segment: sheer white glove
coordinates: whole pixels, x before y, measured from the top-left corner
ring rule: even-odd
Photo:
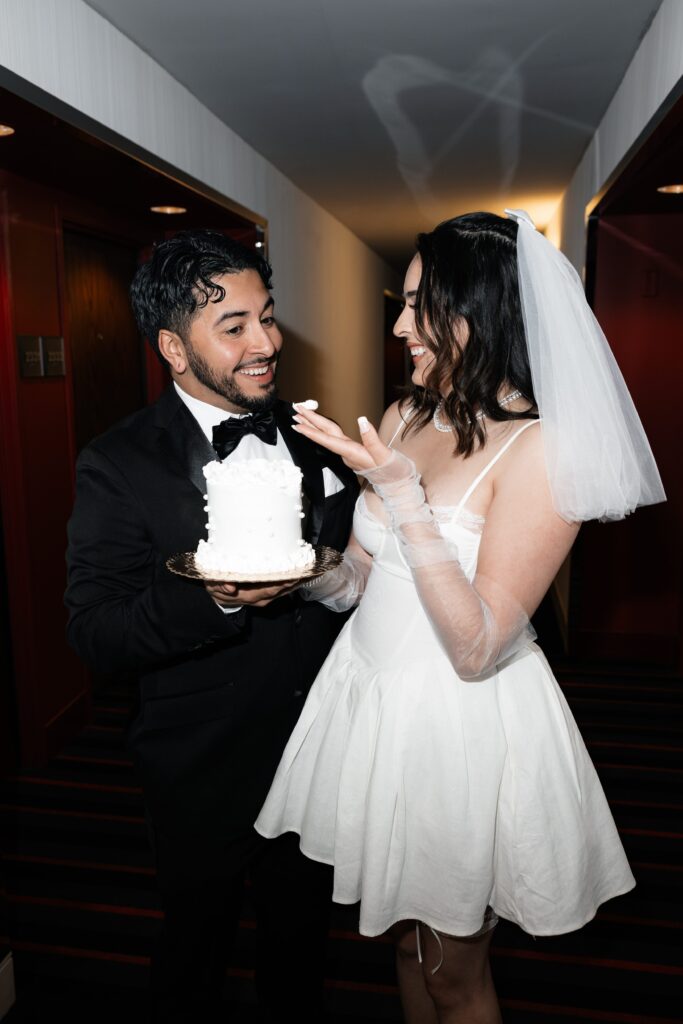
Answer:
[[[460,564],[457,550],[442,535],[427,503],[414,464],[400,453],[388,447],[364,417],[359,419],[362,443],[358,444],[346,436],[337,424],[314,411],[297,406],[295,430],[341,456],[347,466],[369,481],[382,500],[406,561],[411,569],[421,601],[455,670],[462,679],[478,678],[525,646],[533,634],[529,627],[527,614],[520,602],[507,588],[480,574],[471,582]]]
[[[393,449],[390,459],[382,465],[360,471],[382,500],[406,562],[411,569],[421,601],[456,672],[462,679],[473,679],[483,675],[526,645],[533,635],[527,615],[517,599],[493,580],[477,575],[473,581],[469,580],[459,561],[457,548],[442,535],[427,502],[414,462]]]
[[[316,600],[334,612],[345,612],[358,604],[364,592],[372,561],[370,556],[364,556],[362,552],[350,546],[346,550],[341,564],[323,575],[302,585],[299,590],[301,597],[307,601]]]

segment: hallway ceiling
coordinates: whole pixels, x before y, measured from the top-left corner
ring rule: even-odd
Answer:
[[[392,264],[403,264],[415,234],[444,218],[473,209],[503,210],[504,206],[527,207],[541,227],[547,222],[605,111],[661,0],[443,0],[162,0],[88,0],[94,8],[144,50],[253,147]]]

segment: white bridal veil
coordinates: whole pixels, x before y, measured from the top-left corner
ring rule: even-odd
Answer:
[[[639,506],[665,501],[664,489],[649,444],[626,385],[606,339],[585,298],[582,282],[569,261],[536,228],[524,210],[505,210],[506,214],[518,222],[517,251],[520,294],[534,391],[541,419],[547,469],[554,505],[559,515],[567,521],[621,519]]]

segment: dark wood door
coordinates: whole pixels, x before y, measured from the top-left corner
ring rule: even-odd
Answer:
[[[73,387],[75,443],[77,451],[120,419],[140,408],[145,402],[143,343],[139,336],[130,307],[129,287],[137,265],[137,249],[98,236],[64,229],[64,254],[67,339],[69,344]]]

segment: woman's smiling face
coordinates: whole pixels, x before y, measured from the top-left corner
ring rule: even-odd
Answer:
[[[422,271],[422,265],[420,257],[416,255],[408,266],[404,281],[404,307],[393,328],[393,333],[403,340],[408,349],[413,362],[412,383],[418,386],[424,386],[425,377],[434,359],[434,353],[426,347],[416,333],[415,310],[415,301]]]

